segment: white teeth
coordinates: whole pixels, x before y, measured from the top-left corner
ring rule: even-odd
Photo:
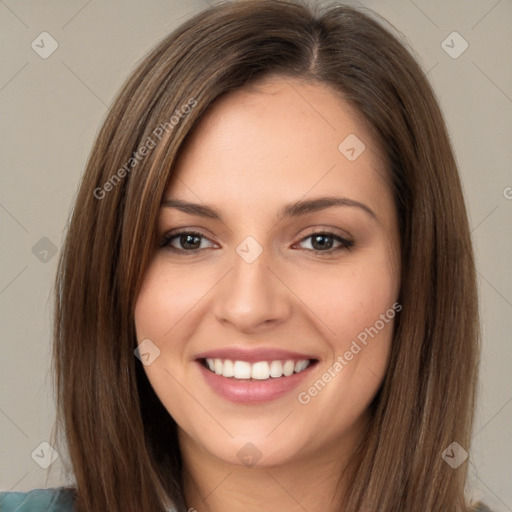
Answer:
[[[253,364],[251,370],[251,377],[254,379],[263,380],[268,379],[270,374],[269,365],[266,361],[261,361],[263,362],[258,362]]]
[[[287,360],[283,366],[283,373],[285,376],[289,376],[293,374],[295,366],[294,362],[291,360]]]
[[[234,363],[230,360],[225,360],[223,366],[223,370],[222,375],[225,377],[233,377],[234,375]]]
[[[298,361],[295,365],[295,367],[294,369],[295,373],[298,373],[302,371],[308,367],[309,361],[305,360],[300,360],[302,361]]]
[[[309,360],[301,360],[297,361],[289,360],[284,361],[276,360],[268,362],[266,361],[260,361],[252,364],[245,361],[235,361],[227,359],[207,358],[206,361],[208,367],[212,372],[225,377],[233,377],[236,379],[245,379],[266,380],[270,378],[279,378],[283,376],[287,377],[294,373],[299,373],[307,368],[311,361]]]
[[[272,361],[270,365],[270,376],[274,378],[282,377],[283,373],[283,367],[281,361]]]
[[[234,377],[238,379],[247,379],[251,378],[251,365],[249,362],[241,361],[235,361],[234,364]]]

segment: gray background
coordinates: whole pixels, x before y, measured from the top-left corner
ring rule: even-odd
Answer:
[[[0,96],[1,119],[0,222],[2,237],[2,263],[0,273],[0,297],[2,336],[0,367],[0,490],[20,490],[61,485],[67,482],[61,470],[64,453],[50,466],[50,477],[35,461],[50,462],[51,449],[39,443],[49,441],[55,413],[50,372],[51,292],[59,249],[72,200],[94,138],[116,91],[145,52],[188,16],[207,6],[206,0],[144,1],[24,1],[0,0],[1,45]],[[496,512],[512,511],[511,465],[512,455],[512,353],[510,341],[512,310],[511,248],[512,220],[512,4],[511,0],[385,0],[368,0],[361,3],[387,18],[410,46],[432,83],[445,114],[462,175],[477,256],[483,333],[482,375],[476,427],[470,455],[471,492],[474,497],[483,497]],[[30,47],[45,30],[58,42],[58,49],[45,60]],[[452,57],[463,48],[463,40],[447,36],[456,30],[470,46],[458,58]],[[51,48],[48,38],[40,52]]]

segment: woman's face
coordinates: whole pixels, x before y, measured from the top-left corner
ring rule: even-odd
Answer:
[[[237,465],[279,465],[317,456],[349,453],[368,419],[367,410],[386,373],[399,290],[399,238],[397,218],[384,163],[365,126],[351,108],[326,85],[272,77],[254,88],[231,92],[213,105],[189,140],[166,191],[158,225],[159,241],[136,303],[135,324],[148,379],[164,406],[177,422],[182,450]]]

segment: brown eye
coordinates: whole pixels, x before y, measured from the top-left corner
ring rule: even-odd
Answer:
[[[355,244],[351,241],[347,240],[332,232],[318,232],[309,235],[301,240],[301,243],[308,240],[311,240],[311,248],[306,248],[307,250],[311,250],[318,253],[330,254],[345,249],[349,249]],[[335,243],[340,244],[334,248]]]
[[[172,251],[181,252],[198,252],[206,247],[201,247],[202,241],[208,240],[205,236],[198,232],[188,231],[184,231],[166,235],[160,245],[162,247],[166,247]]]

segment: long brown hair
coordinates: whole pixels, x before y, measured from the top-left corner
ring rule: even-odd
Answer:
[[[59,427],[64,431],[76,484],[79,510],[87,512],[136,510],[143,512],[162,510],[167,495],[182,512],[186,510],[182,487],[182,464],[174,422],[153,391],[135,355],[134,304],[155,244],[155,227],[162,197],[184,143],[207,109],[220,96],[271,75],[296,78],[328,84],[354,106],[369,125],[386,158],[400,224],[402,272],[399,301],[403,308],[397,318],[389,367],[382,386],[372,404],[372,422],[349,465],[349,484],[340,496],[339,511],[358,512],[468,511],[464,493],[467,461],[455,470],[440,456],[453,441],[469,451],[474,408],[479,342],[478,309],[474,261],[467,217],[459,176],[442,114],[424,74],[404,45],[372,15],[348,6],[334,4],[310,6],[301,0],[248,0],[214,5],[191,18],[156,46],[140,63],[118,94],[95,141],[76,200],[57,271],[54,356]]]

